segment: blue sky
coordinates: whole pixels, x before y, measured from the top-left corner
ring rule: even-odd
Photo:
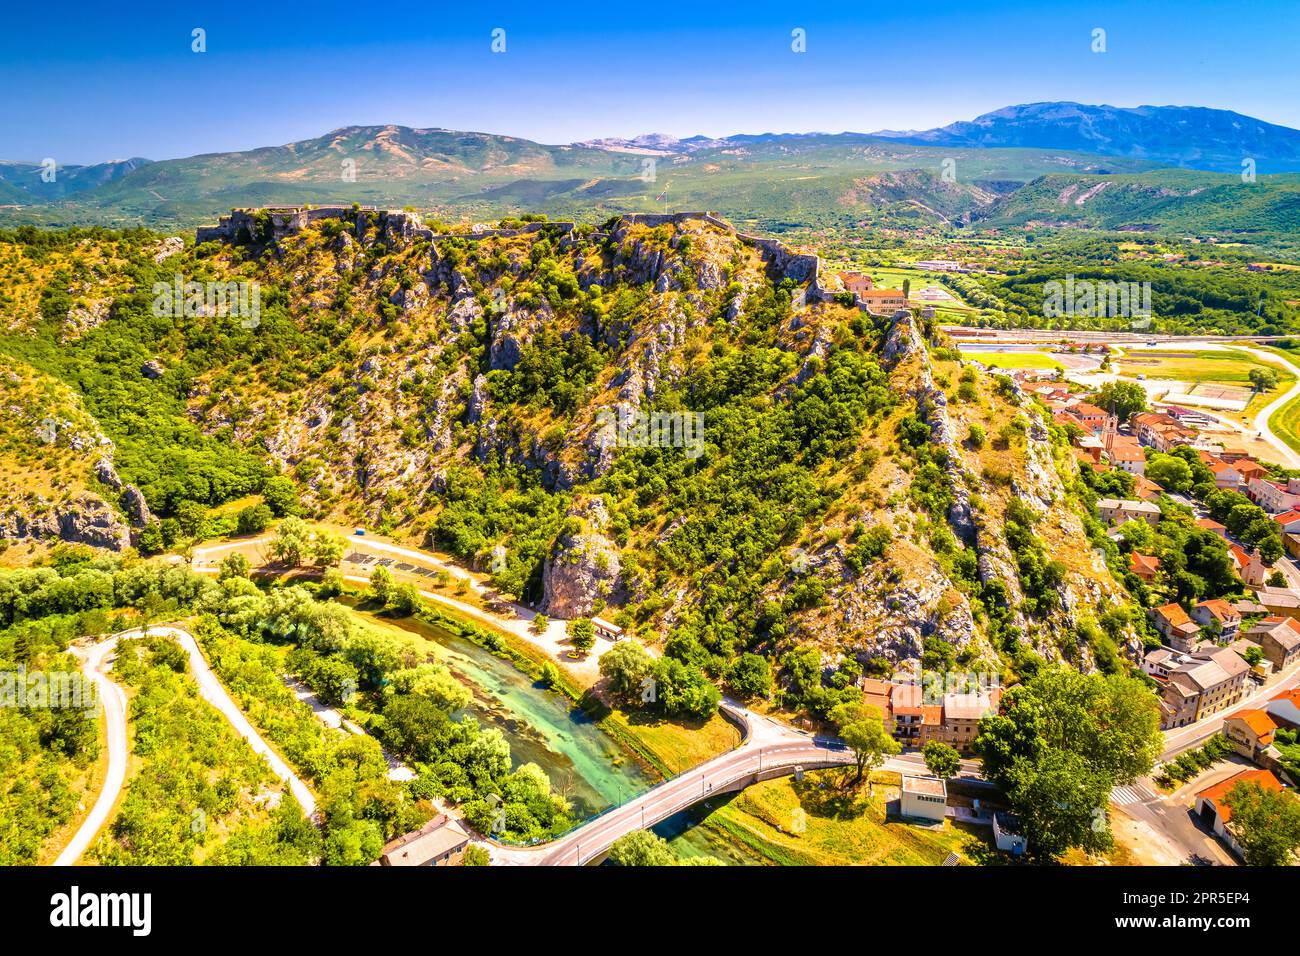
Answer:
[[[1257,0],[1249,5],[1199,2],[1088,3],[1025,2],[959,3],[930,0],[807,4],[748,2],[455,3],[360,0],[253,4],[233,1],[208,4],[12,3],[0,37],[0,158],[86,163],[137,155],[157,159],[291,142],[346,125],[392,123],[495,132],[553,143],[655,131],[676,135],[929,128],[1015,103],[1057,99],[1120,105],[1198,105],[1229,109],[1300,128],[1300,81],[1294,64],[1300,32],[1300,1]],[[207,53],[191,53],[191,29],[207,31]],[[506,30],[506,53],[490,52],[492,29]],[[806,53],[791,52],[791,30],[806,30]],[[1092,30],[1106,29],[1106,53],[1091,52]]]

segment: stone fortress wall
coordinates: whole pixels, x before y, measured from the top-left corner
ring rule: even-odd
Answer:
[[[267,207],[234,209],[215,226],[201,227],[196,231],[196,242],[218,241],[229,242],[252,241],[259,233],[259,220],[264,219],[270,229],[266,240],[273,241],[298,233],[312,223],[333,218],[355,221],[359,233],[366,231],[372,221],[383,236],[390,238],[441,240],[451,238],[470,239],[507,238],[550,230],[569,235],[577,226],[569,221],[527,223],[517,228],[486,228],[464,233],[435,234],[424,226],[419,214],[397,210],[383,210],[367,205],[337,205]],[[667,214],[631,213],[620,216],[623,222],[653,227],[691,222],[703,222],[723,230],[757,249],[780,276],[808,286],[805,298],[808,303],[830,300],[839,290],[827,288],[822,279],[822,262],[816,254],[794,252],[778,240],[743,233],[713,212],[689,211]]]

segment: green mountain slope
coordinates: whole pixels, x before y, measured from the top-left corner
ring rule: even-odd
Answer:
[[[1261,176],[1253,183],[1244,183],[1240,176],[1169,170],[1162,170],[1143,174],[1094,176],[1051,175],[1040,178],[1011,194],[989,212],[988,220],[996,224],[1092,227],[1110,229],[1144,229],[1163,228],[1193,232],[1300,233],[1300,175]]]

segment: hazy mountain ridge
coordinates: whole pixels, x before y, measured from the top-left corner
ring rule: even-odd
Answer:
[[[1243,159],[1254,159],[1259,172],[1277,173],[1300,170],[1300,131],[1227,110],[1176,106],[1143,106],[1131,108],[1086,105],[1072,102],[1044,102],[1005,107],[968,120],[925,131],[880,131],[874,135],[914,144],[943,146],[1056,148],[1156,161],[1168,165],[1222,172],[1241,171]]]

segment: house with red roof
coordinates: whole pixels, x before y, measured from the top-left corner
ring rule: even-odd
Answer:
[[[1272,516],[1271,520],[1278,524],[1283,533],[1292,532],[1300,532],[1300,510],[1290,509],[1279,514]]]
[[[1068,406],[1068,411],[1083,423],[1083,427],[1095,435],[1100,436],[1106,429],[1111,417],[1107,411],[1087,402],[1079,401]]]
[[[1225,526],[1220,523],[1209,518],[1199,518],[1195,521],[1198,528],[1211,531],[1226,541],[1228,537]]]
[[[1149,584],[1153,582],[1160,567],[1160,562],[1157,557],[1145,555],[1135,551],[1130,554],[1130,570],[1141,580]]]
[[[1137,499],[1150,502],[1156,502],[1164,492],[1160,486],[1142,474],[1134,475],[1134,494]]]
[[[1240,458],[1232,462],[1234,467],[1242,477],[1244,483],[1248,483],[1251,479],[1264,477],[1269,473],[1267,468],[1250,458]]]
[[[1190,614],[1191,619],[1203,627],[1209,626],[1211,620],[1216,621],[1220,629],[1221,638],[1228,640],[1234,639],[1242,619],[1241,614],[1225,601],[1220,599],[1203,600],[1194,606]]]
[[[1258,763],[1268,749],[1273,745],[1275,732],[1284,726],[1264,709],[1248,709],[1238,711],[1225,719],[1223,733],[1240,755]]]
[[[1140,444],[1134,438],[1116,435],[1112,435],[1107,446],[1107,452],[1113,467],[1137,476],[1143,476],[1145,471],[1146,457]]]
[[[856,294],[871,291],[874,287],[874,280],[869,276],[857,271],[839,272],[839,277],[846,291]]]
[[[1216,488],[1237,490],[1245,484],[1245,480],[1236,467],[1211,455],[1211,461],[1206,464],[1214,474]]]
[[[1230,557],[1239,576],[1248,587],[1255,588],[1260,588],[1264,586],[1270,572],[1269,567],[1263,563],[1257,552],[1248,552],[1239,545],[1230,543],[1228,549]]]
[[[1186,611],[1175,602],[1151,610],[1152,623],[1158,633],[1175,648],[1184,652],[1189,651],[1199,637],[1200,629],[1190,618]]]
[[[1283,483],[1256,477],[1248,481],[1246,492],[1248,497],[1270,514],[1276,514],[1300,508],[1300,484],[1293,479]]]
[[[1231,825],[1232,811],[1227,802],[1228,794],[1237,786],[1243,784],[1253,784],[1267,791],[1281,792],[1285,789],[1279,779],[1272,771],[1263,769],[1247,769],[1197,794],[1194,813],[1239,856],[1245,855],[1233,834]]]

